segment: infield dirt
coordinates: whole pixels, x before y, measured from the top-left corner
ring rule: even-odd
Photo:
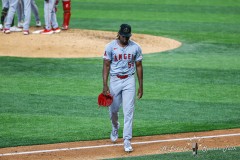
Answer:
[[[92,57],[100,57],[103,55],[105,46],[108,43],[112,40],[116,38],[117,33],[115,32],[102,31],[88,30],[72,29],[67,31],[63,31],[58,34],[46,35],[37,34],[23,35],[22,32],[13,32],[10,34],[5,34],[1,33],[0,39],[1,43],[0,50],[0,56],[32,57],[57,58],[69,58]],[[177,48],[182,44],[175,40],[167,38],[161,37],[142,34],[133,34],[132,39],[141,45],[144,54],[159,52],[165,51]],[[35,28],[31,28],[32,32]]]

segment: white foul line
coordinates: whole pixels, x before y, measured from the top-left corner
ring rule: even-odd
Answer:
[[[101,148],[108,147],[121,146],[124,144],[108,144],[110,145],[106,145],[90,146],[81,147],[69,148],[52,149],[50,150],[39,150],[35,151],[21,152],[8,153],[0,154],[0,158],[2,156],[6,156],[23,155],[31,154],[44,153],[56,152],[63,151],[68,151],[77,150],[86,149]],[[240,133],[235,133],[237,134],[226,134],[222,135],[204,136],[200,137],[184,138],[171,139],[161,140],[150,141],[140,142],[136,142],[130,143],[134,145],[137,144],[144,144],[157,143],[164,142],[181,141],[197,139],[205,139],[216,138],[225,137],[236,136],[240,136]]]

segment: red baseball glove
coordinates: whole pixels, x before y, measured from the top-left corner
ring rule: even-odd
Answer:
[[[106,107],[110,106],[112,104],[113,100],[113,98],[111,94],[104,95],[102,92],[101,94],[99,94],[98,98],[98,102],[99,108],[101,106]]]

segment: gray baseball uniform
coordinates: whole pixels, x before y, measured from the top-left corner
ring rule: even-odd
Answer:
[[[114,40],[106,46],[104,55],[103,59],[111,61],[110,68],[110,92],[113,97],[113,102],[109,109],[110,117],[112,124],[112,128],[119,128],[118,118],[118,114],[121,103],[123,107],[124,119],[124,123],[123,138],[129,140],[132,138],[132,127],[134,108],[136,87],[135,82],[135,78],[134,74],[136,70],[136,66],[135,65],[136,61],[142,61],[142,52],[140,47],[135,41],[129,40],[127,47],[122,47],[118,44],[118,40]]]

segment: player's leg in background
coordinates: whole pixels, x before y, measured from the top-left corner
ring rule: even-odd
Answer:
[[[7,13],[7,15],[5,19],[6,23],[5,21],[5,31],[6,29],[8,33],[9,33],[8,31],[12,25],[14,17],[18,3],[18,1],[16,0],[9,0],[9,9]]]
[[[19,2],[17,8],[18,23],[18,27],[21,28],[23,28],[24,16],[24,9],[23,0],[19,0]]]
[[[27,32],[29,35],[29,30],[31,19],[31,0],[24,0],[24,19],[23,30],[25,35],[27,35]]]
[[[9,8],[9,1],[7,0],[2,0],[2,5],[1,18],[0,29],[2,30],[4,27],[5,21],[6,23],[6,18]]]
[[[61,31],[58,24],[56,15],[56,11],[55,6],[56,0],[54,0],[54,4],[53,8],[51,12],[52,26],[54,33],[59,33]]]
[[[38,7],[35,1],[36,0],[31,0],[31,9],[34,15],[36,24],[36,27],[41,27],[41,23],[39,13]]]
[[[45,29],[48,30],[52,30],[52,12],[55,4],[55,0],[49,0],[48,2],[44,1],[44,11],[45,25]]]
[[[67,30],[69,27],[70,20],[71,14],[71,0],[64,0],[62,1],[63,5],[63,12],[64,10],[63,17],[63,21],[62,28],[63,30]]]

